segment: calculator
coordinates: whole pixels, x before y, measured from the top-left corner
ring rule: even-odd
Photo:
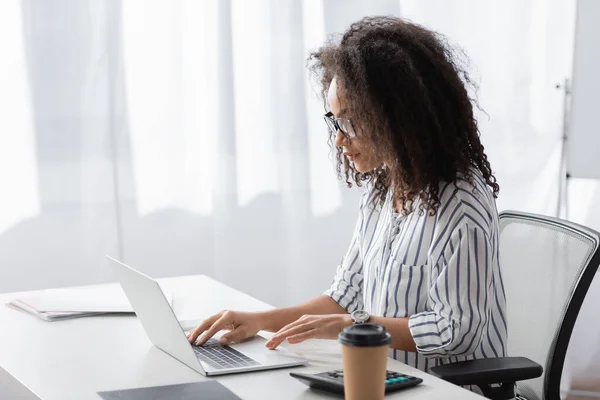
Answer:
[[[344,378],[342,369],[315,374],[307,374],[291,372],[289,375],[301,381],[310,387],[316,389],[339,394],[344,394]],[[415,386],[422,383],[423,379],[388,370],[386,372],[385,389],[385,393],[388,393]]]

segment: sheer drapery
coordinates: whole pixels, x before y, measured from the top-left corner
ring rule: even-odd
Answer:
[[[556,208],[562,121],[562,93],[554,87],[571,73],[575,3],[570,0],[503,1],[433,0],[370,1],[348,0],[153,0],[149,1],[13,0],[0,3],[0,53],[4,57],[0,74],[0,176],[4,189],[0,198],[0,292],[106,281],[112,279],[104,266],[103,254],[112,254],[153,276],[206,273],[273,304],[290,304],[323,291],[348,243],[355,218],[357,191],[348,191],[335,179],[321,115],[324,111],[304,66],[309,51],[362,16],[380,14],[401,15],[447,35],[451,41],[462,46],[470,58],[472,75],[480,85],[479,100],[484,112],[478,112],[483,141],[501,186],[498,207],[553,214]],[[592,206],[597,200],[596,182],[575,180],[570,185],[569,218],[599,229],[600,215]],[[580,361],[572,370],[582,374],[599,358],[588,348],[573,349]],[[592,326],[575,333],[590,343]],[[589,297],[598,300],[596,287]]]
[[[24,219],[31,218],[39,213],[39,197],[37,185],[36,154],[34,146],[32,112],[30,105],[31,101],[29,97],[29,83],[25,67],[25,49],[23,43],[23,20],[19,17],[20,7],[18,2],[8,2],[0,14],[0,50],[4,53],[2,71],[0,75],[0,124],[2,142],[0,144],[0,180],[4,187],[0,210],[0,232]]]

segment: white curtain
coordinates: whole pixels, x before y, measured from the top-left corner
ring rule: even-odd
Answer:
[[[556,209],[563,113],[563,93],[554,86],[571,75],[575,10],[575,0],[492,1],[458,0],[202,0],[136,0],[99,2],[91,0],[12,0],[0,2],[0,53],[4,57],[0,74],[0,180],[4,189],[0,198],[0,292],[113,280],[104,267],[103,255],[112,254],[153,276],[205,273],[275,305],[290,304],[320,293],[329,283],[337,263],[346,249],[356,215],[357,191],[348,191],[336,180],[327,146],[322,106],[303,66],[310,50],[319,46],[329,34],[342,31],[364,15],[390,14],[403,16],[447,35],[452,42],[461,45],[471,60],[471,70],[480,87],[479,101],[486,114],[478,112],[483,141],[501,187],[498,209],[516,209],[553,215]],[[573,376],[588,377],[600,376],[598,329],[586,323],[574,333],[586,346],[571,348]],[[592,205],[598,201],[597,182],[572,180],[569,195],[569,218],[600,230],[600,215]],[[600,288],[594,287],[583,313],[599,300]]]
[[[18,2],[7,2],[0,13],[0,51],[4,54],[2,70],[0,78],[0,180],[5,188],[1,196],[0,219],[0,233],[7,227],[14,225],[24,219],[31,218],[39,213],[39,197],[37,185],[36,156],[33,140],[33,130],[32,111],[30,107],[31,101],[29,97],[29,83],[26,75],[25,62],[25,48],[23,44],[23,22],[19,15],[20,9]]]
[[[128,139],[130,164],[121,169],[118,183],[125,259],[158,275],[168,273],[165,267],[175,260],[187,271],[207,273],[276,304],[289,304],[319,293],[329,284],[334,266],[344,252],[354,221],[358,193],[343,191],[334,174],[327,144],[327,132],[322,120],[323,106],[310,82],[305,63],[309,52],[323,43],[328,33],[342,30],[351,22],[368,13],[399,14],[398,1],[382,1],[366,6],[364,2],[278,1],[158,1],[124,2],[122,10],[123,70],[128,124],[119,135]]]

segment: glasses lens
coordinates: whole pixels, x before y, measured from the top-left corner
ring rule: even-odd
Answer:
[[[341,118],[337,120],[337,122],[341,129],[344,134],[349,138],[355,138],[356,136],[351,122],[350,119],[345,118]]]

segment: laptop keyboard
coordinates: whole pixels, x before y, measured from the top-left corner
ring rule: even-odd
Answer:
[[[218,340],[211,338],[202,346],[193,346],[194,351],[197,355],[198,359],[208,364],[216,369],[228,369],[260,365],[260,363],[252,359],[240,352],[228,346],[223,346],[219,344]]]

